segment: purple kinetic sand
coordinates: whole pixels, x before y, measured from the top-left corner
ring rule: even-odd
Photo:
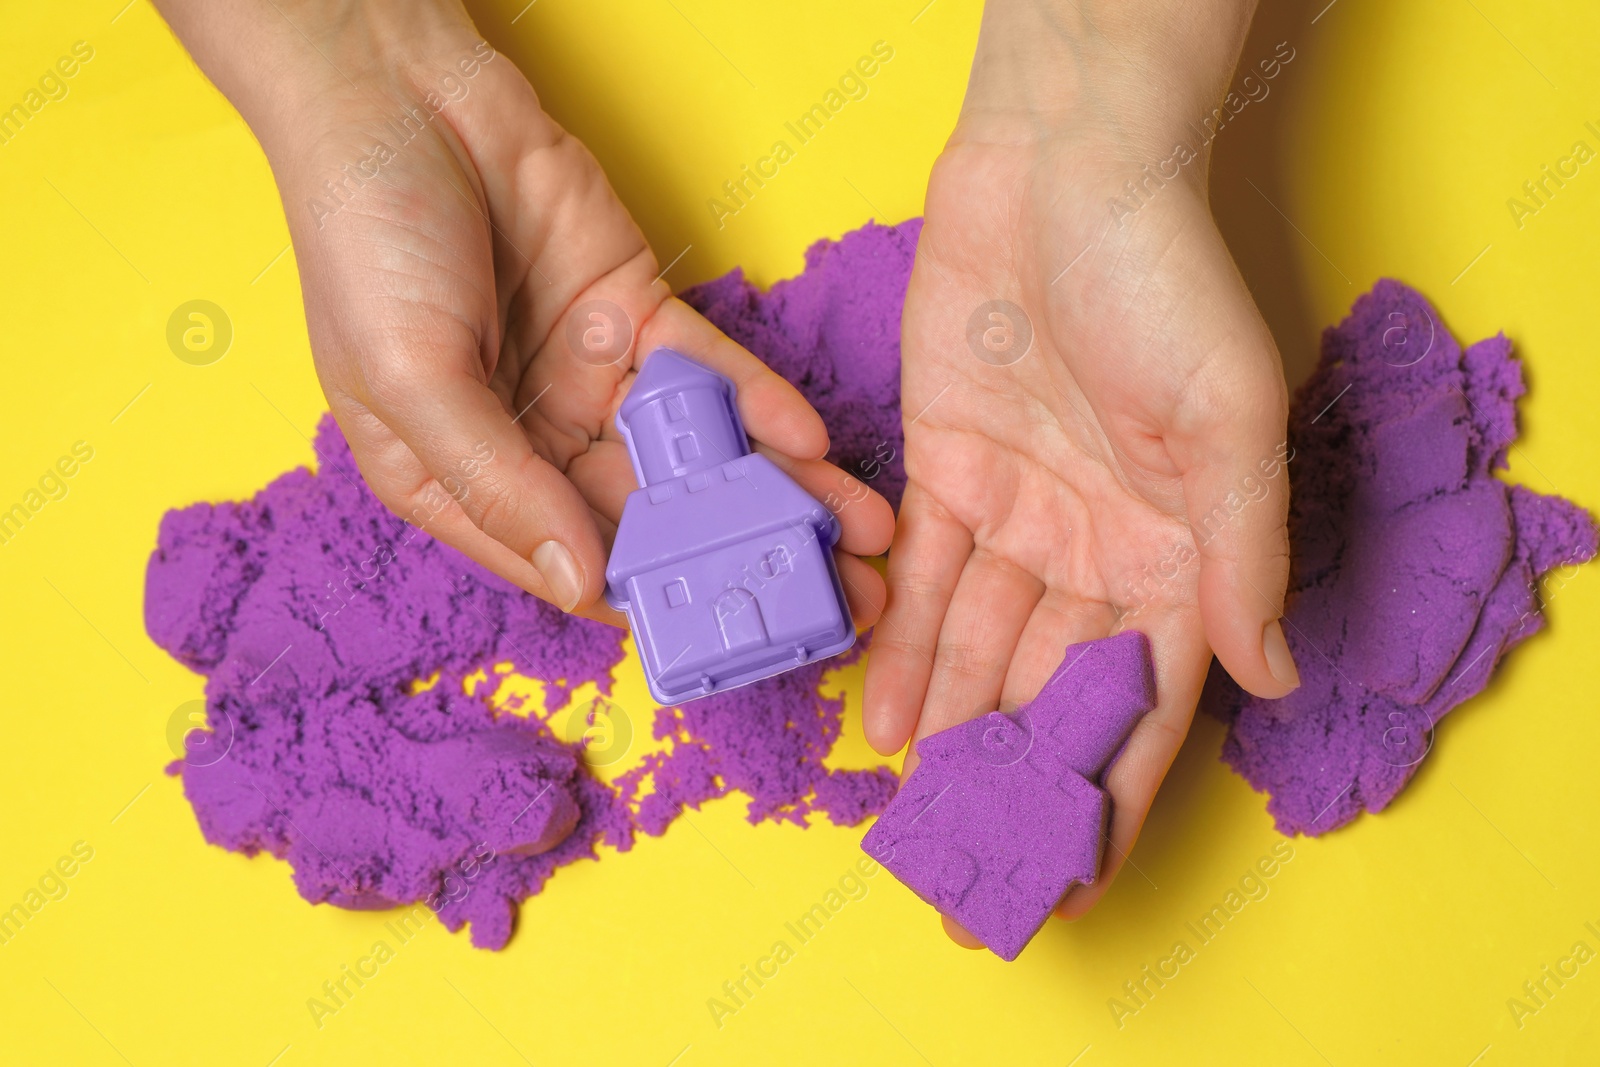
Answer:
[[[1012,961],[1038,931],[1071,885],[1095,879],[1110,804],[1101,784],[1105,772],[1141,716],[1155,707],[1156,693],[1148,639],[1135,630],[1066,648],[1063,662],[1036,698],[1009,715],[997,711],[921,739],[917,747],[920,763],[863,839],[863,848],[926,901],[953,918],[1002,958]]]
[[[734,382],[672,350],[659,348],[647,356],[615,418],[641,486],[628,495],[606,568],[608,603],[626,612],[652,696],[665,705],[736,688],[844,652],[856,642],[854,626],[831,551],[842,532],[837,518],[764,455],[752,453],[736,408]]]
[[[738,271],[686,291],[682,298],[800,389],[821,414],[833,445],[828,458],[865,481],[897,507],[905,485],[902,424],[899,407],[900,316],[923,220],[913,218],[893,228],[870,223],[835,242],[819,241],[806,252],[806,272],[761,292]]]
[[[1268,808],[1284,834],[1321,834],[1387,805],[1407,782],[1431,746],[1432,729],[1446,713],[1484,688],[1502,654],[1543,625],[1536,579],[1555,566],[1587,560],[1596,553],[1596,529],[1589,513],[1565,500],[1503,483],[1492,476],[1515,439],[1515,403],[1524,391],[1520,369],[1503,334],[1461,350],[1424,298],[1397,282],[1385,280],[1357,301],[1348,319],[1324,334],[1321,364],[1297,394],[1290,417],[1292,570],[1284,627],[1303,685],[1281,701],[1260,700],[1242,692],[1214,664],[1204,703],[1231,724],[1222,757],[1257,789],[1271,793]]]
[[[427,901],[452,930],[471,921],[474,944],[500,948],[512,934],[517,902],[537,892],[558,866],[594,854],[600,840],[627,849],[636,829],[660,835],[684,808],[735,792],[748,796],[748,819],[803,822],[813,812],[848,826],[883,808],[895,788],[892,772],[828,770],[823,763],[839,734],[843,699],[822,696],[823,663],[657,713],[653,732],[667,744],[610,788],[591,777],[542,720],[590,680],[606,693],[621,655],[621,631],[559,614],[390,516],[365,487],[338,429],[326,418],[318,431],[319,472],[289,471],[248,502],[193,506],[167,514],[147,574],[146,624],[154,641],[205,676],[210,733],[189,735],[187,757],[175,764],[207,840],[233,850],[286,857],[304,897],[355,908]],[[1519,376],[1500,337],[1461,353],[1419,297],[1388,282],[1328,342],[1323,367],[1297,398],[1292,523],[1296,556],[1288,634],[1305,679],[1292,717],[1213,684],[1213,699],[1235,718],[1226,754],[1272,801],[1281,828],[1322,831],[1389,800],[1420,757],[1416,739],[1447,709],[1483,687],[1501,651],[1540,625],[1533,576],[1594,552],[1594,529],[1580,510],[1488,478],[1509,444]],[[684,299],[798,386],[825,418],[835,460],[896,503],[904,486],[899,405],[899,317],[921,221],[892,228],[873,225],[808,250],[806,273],[761,293],[736,273],[684,293]],[[524,719],[492,711],[484,684],[465,696],[462,682],[479,669],[505,663],[546,683],[545,706]],[[1420,361],[1386,347],[1399,313],[1411,351],[1433,344]],[[1334,658],[1335,667],[1304,643],[1311,638]]]
[[[319,471],[291,470],[247,502],[195,505],[166,515],[147,576],[146,626],[154,641],[206,678],[209,733],[190,733],[186,758],[174,763],[207,841],[248,854],[265,851],[288,860],[305,899],[362,908],[426,902],[452,930],[470,921],[474,945],[499,948],[511,937],[517,902],[537,892],[558,866],[594,854],[598,842],[629,848],[635,828],[660,835],[682,809],[737,790],[749,796],[749,818],[803,821],[810,811],[849,825],[882,808],[894,788],[891,772],[830,770],[822,764],[838,736],[843,700],[821,696],[822,663],[658,714],[654,731],[670,744],[615,790],[589,776],[541,720],[587,681],[609,693],[623,632],[558,613],[391,516],[368,491],[335,424],[325,417],[316,436]],[[684,296],[795,382],[828,418],[836,458],[891,493],[899,486],[898,325],[919,222],[897,228],[873,226],[810,250],[807,273],[760,294],[732,275]],[[463,681],[477,670],[504,663],[546,683],[545,707],[526,718],[495,714],[486,699],[494,680],[464,696]]]
[[[285,473],[248,503],[202,504],[167,514],[147,573],[146,626],[154,640],[190,668],[207,675],[207,710],[214,737],[190,733],[186,758],[175,763],[207,841],[250,854],[266,851],[288,860],[305,899],[366,909],[445,898],[438,914],[453,929],[470,920],[475,944],[499,948],[511,936],[514,902],[538,890],[556,866],[590,854],[601,837],[626,848],[630,833],[628,812],[605,786],[581,774],[573,750],[554,741],[537,720],[495,716],[485,701],[463,695],[463,679],[478,668],[510,660],[523,672],[547,680],[546,705],[558,709],[575,687],[591,680],[609,690],[611,669],[621,660],[619,632],[560,613],[464,560],[457,553],[391,516],[368,491],[332,419],[324,418],[316,442],[322,469]],[[446,878],[485,853],[497,854],[464,896],[451,892]],[[413,694],[412,683],[437,673],[438,684]]]

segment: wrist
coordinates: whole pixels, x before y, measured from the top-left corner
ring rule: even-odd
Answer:
[[[386,98],[397,88],[415,86],[436,57],[456,54],[482,39],[457,0],[244,0],[224,5],[211,0],[157,0],[158,8],[203,71],[239,111],[270,156],[317,124],[317,115],[353,98]]]
[[[990,0],[985,9],[971,79],[953,141],[972,140],[1012,143],[1091,140],[1142,154],[1172,147],[1173,140],[1191,133],[1222,101],[1248,31],[1256,0],[1133,0],[1114,3],[1091,0]]]

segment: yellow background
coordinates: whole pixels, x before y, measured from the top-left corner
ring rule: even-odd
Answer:
[[[1518,1029],[1505,1002],[1600,923],[1600,867],[1595,848],[1600,571],[1588,567],[1553,595],[1552,629],[1513,654],[1488,692],[1451,716],[1414,784],[1390,810],[1321,841],[1297,841],[1264,900],[1250,904],[1120,1030],[1106,1001],[1158,959],[1278,841],[1259,797],[1216,760],[1222,729],[1201,720],[1159,798],[1133,861],[1102,906],[1077,924],[1052,923],[1015,965],[953,947],[927,909],[883,872],[720,1030],[706,1005],[856,862],[861,829],[748,827],[738,798],[716,803],[628,854],[568,867],[525,909],[509,950],[484,953],[432,923],[318,1030],[305,1002],[381,937],[386,916],[307,906],[292,890],[286,865],[205,846],[177,781],[161,774],[173,710],[201,695],[201,681],[152,645],[141,626],[144,568],[163,511],[195,500],[241,498],[312,455],[305,438],[324,406],[311,367],[283,214],[261,152],[227,103],[205,83],[146,2],[7,3],[0,7],[0,104],[10,105],[78,39],[96,56],[0,153],[6,388],[0,392],[0,509],[16,501],[80,439],[95,456],[0,553],[8,709],[0,750],[0,907],[8,907],[80,839],[95,855],[0,953],[0,1056],[15,1062],[281,1064],[352,1062],[893,1063],[1578,1063],[1600,1060],[1600,964],[1591,963]],[[1600,508],[1593,343],[1600,174],[1593,163],[1519,230],[1504,202],[1600,122],[1600,19],[1592,5],[1481,0],[1339,0],[1265,10],[1243,60],[1290,41],[1297,57],[1220,138],[1213,182],[1219,216],[1293,368],[1305,367],[1319,330],[1382,274],[1420,286],[1463,340],[1505,328],[1526,360],[1531,388],[1509,478]],[[756,5],[723,0],[537,0],[475,5],[484,34],[528,72],[553,113],[593,147],[665,262],[691,246],[668,277],[679,288],[742,264],[762,284],[796,272],[811,239],[919,213],[926,175],[958,108],[979,14],[972,0]],[[896,50],[870,87],[720,231],[703,203],[880,38]],[[221,304],[236,332],[227,357],[205,368],[177,361],[163,338],[170,311],[195,297]],[[854,669],[841,763],[865,764]],[[631,661],[617,696],[642,730],[651,707]]]

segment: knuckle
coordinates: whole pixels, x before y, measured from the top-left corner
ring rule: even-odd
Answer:
[[[519,522],[520,511],[517,495],[507,483],[498,479],[484,478],[464,493],[458,502],[471,521],[488,535],[503,542],[516,530],[525,524]]]
[[[380,356],[361,357],[359,361],[361,381],[369,404],[377,411],[392,411],[414,402],[417,396],[419,387],[425,379],[424,368],[418,359],[402,354],[391,353]]]
[[[1143,746],[1155,745],[1165,749],[1175,750],[1180,747],[1187,734],[1187,722],[1181,728],[1154,713],[1143,716],[1136,725],[1129,743],[1130,747],[1136,742]]]
[[[893,574],[892,595],[893,600],[903,605],[923,604],[933,601],[941,594],[944,583],[935,575],[928,572],[907,570]]]
[[[874,631],[873,642],[874,655],[879,659],[886,661],[890,657],[920,654],[919,646],[907,635],[889,626],[881,626]],[[886,612],[881,621],[888,623],[888,617]]]
[[[982,648],[968,641],[952,640],[942,640],[936,647],[935,661],[939,670],[960,680],[973,681],[988,677],[993,660]]]
[[[433,531],[437,529],[439,519],[456,509],[456,503],[435,480],[428,478],[412,490],[405,492],[393,492],[379,495],[380,501],[401,519],[420,529]]]

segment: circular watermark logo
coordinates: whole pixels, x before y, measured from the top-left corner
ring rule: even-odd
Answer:
[[[598,695],[587,707],[573,708],[567,719],[564,732],[567,743],[584,743],[584,761],[591,766],[608,766],[623,758],[630,749],[633,738],[633,727],[630,716],[621,706]]]
[[[1009,366],[1021,360],[1030,350],[1034,332],[1030,319],[1020,306],[1006,300],[993,300],[980,305],[969,318],[966,327],[966,337],[969,347],[977,358],[993,366]]]
[[[196,699],[180,704],[170,716],[166,728],[166,739],[173,756],[194,767],[210,767],[227,756],[234,739],[234,729],[231,717],[224,711],[219,711],[208,724],[206,700]]]
[[[1381,339],[1384,350],[1384,362],[1391,367],[1402,368],[1415,365],[1430,353],[1435,342],[1437,327],[1431,315],[1425,309],[1410,307],[1403,311],[1393,311],[1388,314]]]
[[[567,318],[565,334],[569,349],[582,361],[592,366],[601,367],[612,366],[627,358],[633,344],[633,327],[630,319],[619,305],[604,299],[587,300],[576,306]]]
[[[232,320],[219,305],[207,300],[190,300],[178,306],[169,317],[166,329],[166,337],[169,348],[181,361],[196,366],[206,366],[219,361],[229,350],[233,336]]]
[[[1431,749],[1434,738],[1433,724],[1425,710],[1414,705],[1403,709],[1389,711],[1378,722],[1377,727],[1382,730],[1379,760],[1392,767],[1402,768],[1413,766],[1422,760]]]
[[[1033,740],[1033,728],[1029,717],[1024,711],[1009,715],[999,711],[993,711],[967,726],[967,737],[976,754],[986,763],[999,767],[1014,764],[1028,754]]]

